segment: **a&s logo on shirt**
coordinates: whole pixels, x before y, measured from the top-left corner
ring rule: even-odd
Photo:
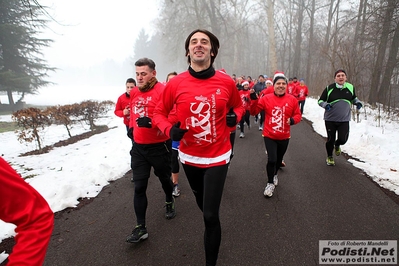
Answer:
[[[273,110],[272,109],[271,125],[274,131],[277,132],[284,132],[284,111],[285,107],[283,107],[275,106]]]
[[[143,97],[139,97],[137,101],[135,102],[134,107],[134,113],[139,115],[140,117],[147,116],[148,112],[148,103],[151,102],[152,98],[151,96],[145,98]]]
[[[203,96],[196,96],[195,98],[197,102],[190,103],[190,110],[192,115],[186,119],[186,125],[187,129],[192,128],[197,133],[193,134],[193,135],[197,143],[201,143],[203,141],[212,142],[210,116],[211,118],[211,105],[207,98]]]

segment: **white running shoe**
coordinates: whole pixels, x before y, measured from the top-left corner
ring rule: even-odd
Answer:
[[[245,135],[242,131],[239,136],[239,138],[244,138],[245,136]]]
[[[259,129],[259,131],[263,131],[263,126],[260,126]]]
[[[268,183],[264,191],[264,196],[268,197],[272,197],[275,187],[276,186],[272,183]]]
[[[175,184],[173,190],[172,195],[176,197],[180,196],[180,190],[178,184]]]
[[[278,175],[276,175],[278,174],[274,175],[273,182],[274,186],[277,186],[278,184]]]

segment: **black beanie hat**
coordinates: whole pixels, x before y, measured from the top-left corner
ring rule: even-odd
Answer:
[[[336,70],[334,74],[334,78],[335,78],[337,74],[341,72],[345,74],[346,76],[346,74],[345,70],[341,69],[337,69],[339,70]]]

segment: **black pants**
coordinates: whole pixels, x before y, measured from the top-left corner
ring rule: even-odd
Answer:
[[[221,228],[219,216],[219,211],[223,190],[228,168],[227,165],[205,168],[200,168],[184,164],[183,163],[183,168],[195,197],[197,205],[203,213],[203,217],[205,225],[204,241],[206,258],[206,265],[216,265],[221,239]]]
[[[298,102],[299,104],[300,109],[301,113],[302,114],[303,114],[305,102],[305,100],[302,100]]]
[[[245,133],[244,132],[244,122],[246,122],[249,128],[250,126],[250,112],[247,110],[246,110],[244,115],[242,117],[240,123],[240,128],[241,132]]]
[[[289,141],[289,139],[281,140],[275,140],[270,138],[264,137],[264,141],[268,156],[268,160],[266,166],[266,170],[268,179],[268,183],[273,183],[273,179],[274,177],[277,173],[280,168],[284,155],[286,152],[288,147]]]
[[[349,121],[345,122],[337,122],[325,121],[325,125],[327,133],[326,151],[328,156],[332,156],[334,148],[334,146],[338,146],[343,145],[347,142],[349,135]],[[338,137],[336,140],[336,136],[338,132]]]
[[[134,207],[137,220],[137,224],[145,225],[146,210],[148,203],[146,192],[148,184],[148,180],[150,176],[151,168],[152,166],[154,169],[154,174],[158,177],[163,189],[165,193],[165,201],[170,203],[173,199],[172,197],[173,185],[171,179],[171,141],[167,141],[163,143],[149,144],[140,144],[134,143],[134,144],[130,152],[131,156],[131,167],[133,172],[134,192]]]
[[[179,173],[180,167],[178,157],[178,150],[174,149],[172,149],[171,152],[172,152],[171,155],[171,172],[175,174],[175,173]]]
[[[265,118],[265,112],[266,111],[262,110],[260,112],[260,118],[259,125],[262,126],[263,126]]]
[[[234,146],[236,134],[236,130],[232,131],[230,133],[230,142],[232,149],[232,150],[230,157],[230,161],[234,156]]]

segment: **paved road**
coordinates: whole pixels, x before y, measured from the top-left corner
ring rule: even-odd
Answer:
[[[266,183],[265,165],[266,157],[263,141],[255,124],[243,139],[236,138],[236,153],[228,174],[221,206],[222,238],[218,264],[231,266],[240,265],[318,265],[319,254],[318,249],[319,240],[392,240],[399,239],[399,206],[364,174],[347,162],[343,156],[336,158],[336,167],[326,166],[325,161],[324,139],[314,132],[311,126],[304,121],[293,127],[292,136],[285,159],[287,166],[279,175],[279,184],[273,197],[268,199],[263,196],[263,190]],[[171,220],[164,219],[164,196],[159,182],[155,176],[150,177],[149,194],[149,204],[147,214],[148,239],[140,244],[128,244],[124,240],[135,224],[132,200],[133,196],[133,186],[128,175],[109,185],[90,203],[80,208],[57,214],[54,231],[45,262],[46,266],[66,265],[70,266],[105,265],[204,265],[203,232],[202,216],[196,205],[184,174],[181,172],[180,181],[182,195],[176,200],[177,216]]]

